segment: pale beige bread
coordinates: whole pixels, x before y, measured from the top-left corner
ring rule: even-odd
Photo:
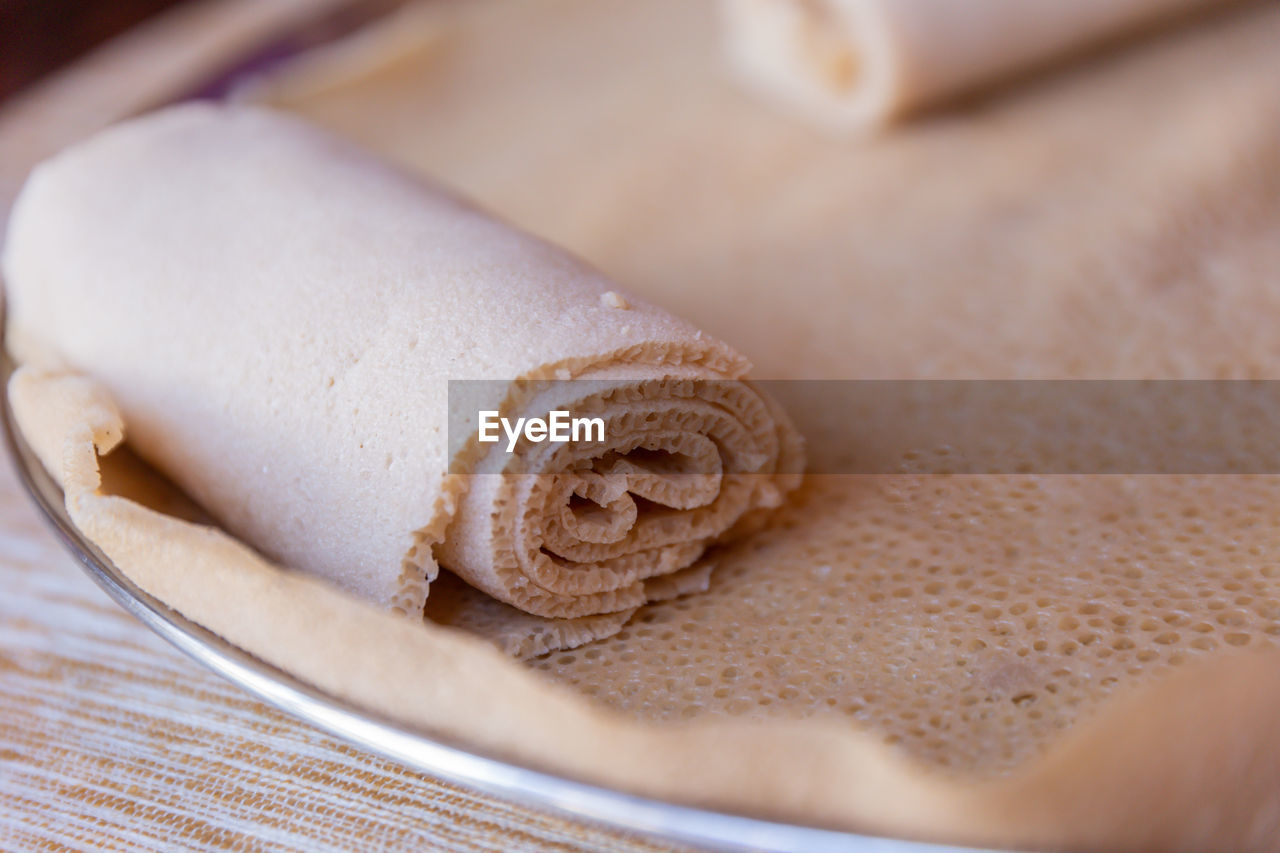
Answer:
[[[602,277],[562,253],[299,122],[258,109],[188,105],[107,131],[36,169],[15,207],[5,255],[10,343],[25,360],[76,367],[99,379],[122,404],[133,445],[231,529],[276,559],[326,577],[380,605],[420,614],[439,560],[470,583],[525,612],[555,619],[628,612],[653,597],[671,595],[670,584],[645,585],[698,563],[707,547],[755,509],[775,506],[799,476],[799,441],[777,408],[737,378],[747,363],[728,347],[648,303],[619,296]],[[557,407],[604,420],[603,440],[563,444],[481,445],[472,427],[481,409],[540,416]],[[450,435],[447,380],[495,379],[471,386]]]
[[[945,775],[884,745],[875,731],[823,719],[800,722],[708,719],[684,726],[631,721],[544,681],[482,642],[432,624],[399,619],[310,577],[272,565],[216,527],[201,526],[115,493],[99,474],[99,454],[118,455],[125,426],[108,394],[86,376],[21,368],[7,389],[17,423],[65,494],[74,523],[140,588],[255,655],[351,704],[509,760],[641,794],[756,815],[892,835],[1007,847],[1097,850],[1275,850],[1280,815],[1275,717],[1280,711],[1280,657],[1275,650],[1206,660],[1143,690],[1129,690],[1036,759],[1000,779]],[[140,488],[134,494],[151,493],[171,506],[163,488]]]
[[[1274,319],[1280,315],[1280,10],[1273,4],[1246,6],[990,99],[980,110],[921,119],[888,136],[851,142],[761,107],[728,77],[713,49],[721,29],[715,3],[548,2],[419,8],[411,22],[422,43],[416,64],[402,49],[394,68],[336,55],[313,87],[304,74],[265,81],[260,95],[359,139],[420,172],[446,178],[511,219],[573,249],[630,287],[749,349],[760,374],[789,378],[1280,378]],[[812,477],[776,529],[722,555],[708,595],[649,608],[614,639],[538,662],[544,671],[642,720],[721,717],[842,719],[961,779],[1023,772],[1118,706],[1114,697],[1203,660],[1217,668],[1236,650],[1272,645],[1279,629],[1274,477],[918,477],[904,453],[901,477]],[[1245,783],[1191,762],[1166,765],[1150,742],[1132,760],[1129,795],[1162,802],[1140,826],[1111,827],[1105,802],[1051,844],[1065,846],[1075,830],[1118,839],[1224,815],[1253,795]],[[816,464],[850,447],[901,446],[902,422],[883,415],[834,432],[820,407],[790,406]],[[1272,813],[1255,801],[1233,831],[1246,835]],[[1196,732],[1203,744],[1233,731],[1226,716]],[[1112,796],[1102,773],[1081,769],[1079,784]],[[1047,794],[1034,810],[1069,809]]]
[[[450,573],[444,572],[433,582],[425,613],[431,621],[485,638],[510,655],[524,659],[537,657],[551,652],[570,649],[616,634],[633,618],[639,607],[572,618],[544,618],[521,611],[466,584]],[[714,564],[705,560],[687,568],[647,580],[645,586],[646,601],[654,602],[707,591]]]
[[[1201,659],[1219,660],[1224,652],[1273,645],[1280,636],[1280,565],[1274,548],[1280,529],[1270,510],[1280,498],[1276,477],[986,476],[812,477],[773,528],[723,556],[710,593],[644,610],[618,634],[597,644],[544,657],[535,666],[588,694],[646,720],[718,717],[846,718],[920,759],[964,778],[1005,773],[1029,764],[1070,729],[1099,712],[1115,694]],[[1206,800],[1226,793],[1206,790]]]
[[[881,125],[906,113],[960,95],[1075,52],[1197,10],[1225,5],[1233,0],[965,0],[722,0],[727,54],[735,72],[747,85],[829,126],[864,129]]]
[[[351,137],[416,172],[442,179],[513,222],[582,256],[615,280],[749,351],[756,376],[781,379],[1280,377],[1272,318],[1280,314],[1280,249],[1273,232],[1280,205],[1280,8],[1255,4],[1057,75],[1045,85],[1011,91],[973,114],[931,117],[874,140],[842,140],[761,109],[728,78],[711,46],[720,32],[715,3],[692,0],[546,0],[520,3],[426,4],[409,20],[423,45],[415,63],[402,52],[393,67],[380,67],[373,47],[341,80],[335,67],[312,89],[304,77],[265,82],[262,97]],[[791,410],[806,437],[815,412]]]
[[[464,638],[431,626],[399,626],[323,586],[268,566],[218,533],[163,519],[109,495],[70,491],[76,521],[152,593],[236,643],[339,696],[515,759],[687,803],[710,804],[843,827],[1032,849],[1276,849],[1275,478],[813,477],[778,530],[719,554],[711,589],[703,595],[646,609],[618,641],[544,659],[552,676],[595,694],[596,703],[528,679],[530,673]],[[853,144],[762,109],[723,75],[714,3],[551,0],[417,9],[398,23],[394,66],[380,66],[376,38],[261,91],[415,168],[447,179],[510,218],[581,253],[633,289],[748,347],[754,362],[772,376],[1275,377],[1274,318],[1280,311],[1280,8],[1260,5],[1008,92],[977,112],[925,119],[890,137]],[[83,427],[94,406],[60,418],[57,379],[14,383],[27,434],[72,437],[72,453],[55,440],[44,463],[57,472],[66,459],[91,463]]]

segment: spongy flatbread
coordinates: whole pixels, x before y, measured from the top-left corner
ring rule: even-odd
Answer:
[[[264,97],[357,139],[374,150],[456,187],[517,224],[583,256],[613,278],[748,351],[756,375],[768,378],[1225,377],[1276,376],[1269,317],[1279,311],[1273,225],[1280,179],[1275,167],[1280,16],[1273,4],[1255,5],[946,115],[927,118],[873,141],[839,139],[779,116],[739,90],[712,46],[720,33],[713,2],[544,2],[424,5],[398,22],[418,33],[423,47],[413,63],[405,55],[382,73],[362,63],[344,79],[333,66],[311,87],[304,72],[270,83]]]
[[[783,528],[761,540],[758,554],[723,555],[712,592],[657,610],[629,636],[547,666],[641,719],[630,722],[532,680],[515,665],[453,634],[392,623],[323,587],[275,570],[211,532],[193,530],[72,490],[76,520],[150,591],[257,654],[355,702],[509,756],[639,792],[840,826],[977,843],[1096,849],[1275,849],[1278,820],[1275,723],[1280,704],[1275,652],[1230,655],[1229,633],[1260,646],[1276,623],[1274,487],[1268,479],[896,479],[815,478]],[[865,146],[834,141],[763,112],[722,77],[710,7],[692,3],[550,2],[489,6],[459,21],[411,19],[427,50],[400,50],[395,68],[315,64],[276,92],[286,102],[454,183],[721,332],[735,331],[755,360],[777,376],[1275,376],[1277,160],[1280,12],[1265,7]],[[53,379],[14,393],[30,434],[52,436],[44,461],[71,483],[87,461],[86,401],[67,400]],[[217,586],[201,590],[198,570],[205,546],[234,551]],[[721,719],[717,712],[819,717],[802,723]],[[791,611],[770,608],[768,583],[784,584]],[[876,744],[896,736],[921,764]],[[686,726],[654,726],[691,708],[698,719]],[[1002,656],[1026,646],[1032,663],[1008,667]],[[1160,653],[1161,622],[1180,638]],[[987,644],[958,655],[953,639]]]
[[[1197,10],[1223,5],[1231,0],[970,0],[960,4],[941,0],[724,0],[726,49],[742,81],[816,121],[835,128],[858,129],[877,126],[906,113],[1045,64],[1069,54]]]
[[[1280,315],[1280,9],[1255,5],[973,105],[865,142],[834,138],[764,108],[736,86],[714,48],[720,33],[713,3],[548,2],[416,9],[390,28],[422,39],[416,60],[403,47],[392,68],[332,55],[268,83],[261,95],[361,139],[399,161],[464,188],[515,221],[575,250],[627,284],[745,346],[763,374],[787,378],[1207,378],[1280,376],[1272,319]],[[1280,629],[1275,561],[1275,478],[1007,477],[812,478],[784,528],[724,558],[710,594],[657,608],[613,641],[539,665],[600,699],[649,719],[722,714],[844,717],[870,724],[923,759],[971,772],[996,773],[1028,760],[1122,689],[1187,661],[1269,641]],[[812,440],[821,412],[792,412]]]
[[[64,152],[35,170],[15,205],[4,253],[10,345],[27,361],[74,366],[100,380],[127,413],[134,445],[231,529],[279,561],[323,576],[383,606],[419,617],[439,560],[474,586],[526,613],[554,620],[620,614],[559,635],[564,642],[598,636],[638,606],[672,591],[660,578],[695,566],[705,550],[753,511],[775,505],[798,478],[800,444],[779,409],[738,379],[747,367],[742,356],[657,307],[616,294],[599,274],[558,251],[294,118],[256,108],[186,105],[124,123]],[[565,445],[521,441],[511,451],[480,443],[467,425],[481,409],[538,416],[555,407],[591,413],[603,425],[597,441]],[[665,473],[630,452],[635,449],[706,454],[705,479]],[[597,509],[585,534],[571,500]],[[459,402],[448,394],[451,380],[473,380]]]
[[[316,580],[272,565],[222,531],[168,514],[114,492],[99,476],[98,453],[118,454],[124,426],[105,389],[83,376],[21,368],[10,381],[8,394],[17,423],[66,495],[66,506],[75,525],[143,590],[249,652],[351,704],[508,760],[651,796],[776,818],[902,836],[1006,846],[1118,849],[1200,850],[1219,845],[1241,850],[1273,850],[1280,822],[1274,717],[1280,712],[1280,657],[1275,650],[1207,662],[1109,704],[1097,719],[1062,737],[1044,757],[990,782],[964,774],[953,780],[880,744],[875,733],[820,719],[802,723],[720,720],[675,727],[627,720],[537,678],[485,643],[431,623],[401,620]],[[154,488],[131,491],[162,495],[161,505],[183,506]]]

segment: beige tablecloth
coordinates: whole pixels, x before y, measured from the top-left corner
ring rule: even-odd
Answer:
[[[0,850],[95,848],[130,850],[217,849],[330,850],[662,850],[644,840],[554,817],[470,792],[408,770],[342,742],[270,708],[181,655],[115,605],[78,567],[30,506],[6,459],[0,466],[0,762]]]

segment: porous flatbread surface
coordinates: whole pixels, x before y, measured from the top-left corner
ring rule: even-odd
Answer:
[[[152,592],[256,654],[352,702],[521,762],[667,799],[863,831],[1033,849],[1275,849],[1280,816],[1276,721],[1280,699],[1274,477],[811,475],[776,527],[721,553],[707,593],[650,607],[612,640],[522,666],[436,625],[407,626],[262,561],[210,529],[195,530],[97,493],[90,441],[108,447],[120,428],[108,405],[71,379],[27,375],[11,393],[28,435],[53,436],[41,456],[63,479],[77,523]],[[258,96],[311,117],[471,194],[512,221],[574,250],[630,289],[739,344],[765,375],[787,378],[1278,378],[1272,319],[1279,309],[1280,10],[1262,4],[1026,84],[868,142],[834,138],[768,110],[731,80],[716,46],[722,36],[712,3],[549,0],[428,6],[268,82]],[[216,552],[223,582],[211,589],[175,567]],[[808,435],[822,413],[793,410]]]
[[[17,424],[65,494],[71,520],[132,582],[173,609],[261,659],[360,709],[509,760],[649,796],[808,823],[911,837],[1011,846],[1116,849],[1274,849],[1277,822],[1275,713],[1280,706],[1280,657],[1274,650],[1207,661],[1110,702],[1090,721],[1063,735],[1043,756],[993,780],[964,774],[955,779],[880,742],[873,730],[823,719],[800,722],[703,718],[681,726],[631,720],[550,683],[465,631],[401,619],[314,578],[273,565],[217,527],[205,526],[186,501],[118,456],[125,426],[103,386],[83,375],[23,367],[14,374],[7,389]]]
[[[1273,318],[1280,315],[1280,55],[1280,11],[1256,5],[1213,17],[866,140],[830,135],[762,104],[739,86],[715,48],[724,32],[714,3],[556,2],[478,5],[465,12],[423,7],[388,25],[388,32],[418,34],[418,47],[383,65],[336,53],[267,83],[259,96],[361,139],[411,168],[449,180],[516,222],[573,249],[631,287],[744,346],[763,375],[788,379],[1278,378]],[[905,459],[900,477],[812,476],[780,526],[722,556],[709,594],[654,607],[609,642],[537,662],[538,668],[641,718],[830,717],[869,727],[926,762],[970,773],[1001,773],[1030,760],[1122,691],[1194,661],[1271,643],[1279,630],[1274,477],[1046,476],[919,477]],[[844,448],[822,445],[827,411],[792,407],[816,465]],[[870,441],[895,428],[891,419],[835,438]]]

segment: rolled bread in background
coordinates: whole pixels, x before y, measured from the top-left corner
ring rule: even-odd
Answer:
[[[615,293],[602,277],[563,253],[300,122],[264,110],[197,105],[175,108],[113,128],[36,169],[15,206],[4,257],[10,348],[27,363],[80,370],[98,380],[119,403],[132,445],[236,533],[274,559],[326,577],[375,602],[408,613],[421,613],[438,560],[470,583],[525,612],[564,619],[627,610],[671,589],[670,579],[698,564],[705,549],[755,510],[775,505],[798,478],[799,440],[781,412],[741,378],[748,363],[729,347],[652,305]],[[524,380],[597,379],[553,385],[562,402],[605,419],[604,442],[557,445],[524,443],[509,455],[501,444],[447,441],[448,379],[482,379],[480,407],[525,414],[537,401]],[[709,458],[696,477],[654,466],[655,451],[688,451],[677,459]]]
[[[820,123],[852,128],[878,126],[915,109],[929,106],[1069,54],[1193,10],[1228,3],[1233,0],[883,0],[722,0],[729,52],[735,71],[754,88],[803,110]]]

